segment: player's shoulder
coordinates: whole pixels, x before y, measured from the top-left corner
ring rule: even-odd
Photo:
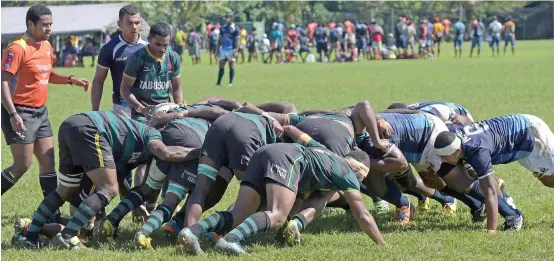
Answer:
[[[20,51],[24,51],[26,48],[30,39],[25,35],[27,34],[22,34],[17,37],[13,41],[9,43],[6,50],[15,51],[15,52]]]

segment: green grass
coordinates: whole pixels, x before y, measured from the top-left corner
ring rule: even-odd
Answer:
[[[186,101],[191,102],[208,95],[219,95],[239,100],[259,103],[271,101],[290,101],[300,109],[339,108],[367,98],[379,111],[392,102],[416,102],[426,100],[452,101],[466,106],[477,120],[513,113],[525,113],[537,115],[554,128],[553,91],[554,41],[519,41],[517,56],[490,58],[490,49],[485,49],[480,58],[467,59],[469,44],[465,45],[464,59],[454,59],[451,43],[444,45],[442,58],[434,61],[377,61],[343,64],[238,65],[234,87],[227,88],[228,71],[224,79],[224,87],[214,87],[217,68],[208,66],[206,56],[201,66],[191,66],[187,56],[182,67],[182,84]],[[431,213],[416,216],[412,225],[401,229],[391,223],[392,214],[375,217],[386,241],[393,245],[389,248],[378,247],[364,234],[350,215],[345,223],[343,213],[328,213],[312,224],[303,234],[303,244],[294,248],[281,248],[274,243],[272,233],[257,236],[246,242],[247,250],[253,255],[247,259],[260,260],[439,260],[544,260],[554,258],[554,239],[552,213],[554,191],[543,186],[526,170],[517,163],[495,167],[496,173],[507,181],[507,188],[526,217],[524,230],[513,233],[502,233],[492,236],[485,234],[484,224],[472,224],[467,206],[461,207],[455,218],[443,218],[439,203],[433,202]],[[162,260],[191,257],[176,255],[174,247],[167,243],[160,231],[153,234],[154,251],[143,252],[133,249],[132,238],[138,227],[125,218],[121,226],[123,234],[119,242],[98,249],[89,249],[77,252],[46,250],[26,251],[11,248],[10,239],[13,232],[12,225],[17,218],[30,217],[42,199],[38,181],[38,167],[36,159],[28,173],[2,199],[2,257],[6,260]],[[72,114],[90,110],[89,94],[75,87],[52,85],[48,102],[51,122],[55,133],[63,120]],[[58,71],[92,79],[95,70],[89,68],[55,69]],[[235,181],[216,210],[225,209],[236,197],[238,186]],[[2,169],[11,163],[11,152],[2,139]],[[111,109],[111,81],[107,81],[102,108]],[[225,257],[210,251],[207,256],[197,260],[219,260]],[[120,199],[115,199],[109,209],[113,208]]]

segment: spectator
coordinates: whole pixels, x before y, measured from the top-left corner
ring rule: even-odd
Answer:
[[[399,52],[406,53],[406,43],[407,39],[406,38],[405,31],[407,26],[405,22],[405,17],[401,16],[400,18],[399,16],[398,22],[395,27],[396,46],[398,51]]]
[[[217,28],[212,26],[210,33],[208,35],[208,45],[209,53],[210,65],[212,65],[212,60],[214,60],[217,62],[218,59],[216,54],[217,52],[217,46],[219,39],[219,35],[217,32],[216,34]]]
[[[375,59],[379,59],[380,57],[380,50],[382,47],[382,40],[384,33],[384,31],[382,27],[378,24],[377,24],[375,19],[372,19],[371,24],[372,24],[370,33],[372,37],[372,51]]]
[[[415,28],[415,27],[410,19],[407,19],[406,26],[404,33],[406,39],[405,50],[405,54],[408,54],[408,46],[410,49],[410,53],[412,56],[415,52],[414,53],[414,48],[416,40],[417,32]]]
[[[248,63],[252,62],[252,58],[254,58],[255,63],[258,63],[258,48],[259,42],[257,38],[256,30],[255,26],[249,35],[248,35],[246,44],[248,49]]]
[[[296,56],[296,50],[298,43],[298,37],[295,24],[292,24],[287,32],[287,46],[286,44],[288,62],[293,62]]]
[[[270,48],[271,48],[270,44],[270,40],[268,38],[266,33],[265,35],[264,33],[263,38],[261,41],[261,46],[262,60],[265,64],[266,63],[266,59],[265,55],[269,53],[270,53]]]
[[[242,59],[241,64],[244,64],[245,60],[245,52],[247,41],[248,33],[244,26],[241,25],[239,26],[240,32],[239,51],[238,51],[241,56]]]
[[[92,38],[87,38],[87,41],[84,47],[79,54],[79,61],[80,65],[84,67],[84,62],[83,57],[87,56],[91,56],[92,60],[91,63],[91,67],[95,67],[95,59],[97,55],[97,46],[95,40]]]
[[[181,64],[183,60],[182,55],[185,46],[186,40],[186,35],[184,31],[183,30],[182,31],[183,27],[182,25],[179,25],[174,37],[173,36],[173,40],[175,47],[175,51],[176,51],[178,55],[179,53]]]
[[[310,53],[311,52],[309,48],[309,38],[304,30],[300,35],[299,39],[300,45],[299,55],[304,63],[306,62],[306,58]]]
[[[473,52],[474,48],[477,47],[477,56],[479,57],[482,45],[482,43],[485,31],[485,27],[483,23],[478,19],[475,19],[473,23],[472,24],[471,30],[473,38],[472,41],[472,47],[471,47],[469,56],[471,59]]]
[[[329,60],[328,49],[328,34],[327,30],[322,26],[324,25],[320,23],[317,28],[314,34],[314,40],[315,38],[317,52],[319,55],[319,61],[323,63],[323,57],[325,57],[325,60]]]
[[[195,30],[193,27],[187,37],[187,42],[189,53],[189,55],[191,58],[193,66],[195,64],[199,64],[200,62],[200,58],[201,50],[200,45],[201,47],[201,39],[199,35]]]

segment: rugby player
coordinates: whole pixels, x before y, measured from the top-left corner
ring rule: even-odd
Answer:
[[[510,163],[516,161],[529,170],[547,187],[554,187],[554,135],[546,123],[536,116],[523,114],[516,114],[463,125],[453,125],[449,126],[450,131],[440,133],[435,142],[436,153],[448,164],[454,165],[463,160],[473,167],[477,173],[478,179],[473,185],[473,189],[481,189],[485,197],[489,232],[495,232],[497,225],[497,213],[505,211],[502,202],[496,196],[498,190],[493,165]],[[504,229],[509,230],[519,230],[523,225],[524,219],[522,214],[517,210],[513,213],[507,215],[503,214],[505,218]],[[457,182],[453,180],[442,177],[447,182]]]
[[[180,62],[178,54],[168,49],[171,31],[169,25],[164,23],[156,23],[151,26],[148,38],[149,44],[143,48],[132,54],[129,58],[124,71],[120,89],[121,96],[132,109],[131,116],[133,119],[145,123],[150,109],[157,105],[165,102],[169,102],[169,92],[172,90],[173,102],[177,104],[183,104],[183,95],[180,84]]]
[[[282,138],[283,130],[278,121],[274,119],[265,112],[253,106],[247,105],[234,112],[226,114],[214,121],[207,133],[202,148],[202,155],[199,160],[198,169],[198,179],[195,189],[189,197],[186,209],[185,227],[196,223],[206,208],[206,199],[213,196],[219,202],[233,176],[236,176],[238,180],[243,180],[247,166],[254,152],[264,145],[275,143]],[[222,176],[218,175],[218,170],[224,166],[231,170],[233,174]]]
[[[496,16],[494,16],[492,21],[489,25],[488,29],[490,30],[491,39],[490,46],[492,50],[492,55],[494,58],[494,48],[496,47],[497,56],[499,56],[500,42],[500,36],[502,29],[502,25],[498,20]]]
[[[471,58],[473,53],[474,48],[477,47],[477,57],[479,57],[485,32],[486,32],[484,24],[478,19],[476,19],[472,22],[471,27],[471,31],[473,34],[472,45],[470,51],[469,57]]]
[[[119,203],[99,226],[101,230],[94,231],[100,240],[112,236],[116,236],[119,223],[129,211],[141,205],[148,198],[156,197],[167,179],[169,183],[167,192],[164,197],[163,202],[153,211],[148,219],[135,236],[135,245],[146,250],[152,248],[149,235],[163,224],[168,221],[179,203],[183,200],[185,195],[190,193],[194,188],[197,179],[198,159],[191,159],[185,162],[175,163],[160,161],[152,161],[146,183],[132,190],[130,194]],[[207,131],[213,121],[227,112],[217,106],[206,104],[179,107],[169,113],[154,116],[150,123],[153,127],[163,127],[161,133],[164,143],[169,146],[179,146],[191,149],[201,149]],[[208,203],[209,207],[214,206]]]
[[[502,32],[504,36],[505,45],[504,46],[504,55],[506,55],[506,51],[509,42],[511,46],[512,55],[515,55],[515,47],[516,43],[515,30],[515,24],[512,20],[511,17],[507,17],[505,22],[503,26]]]
[[[68,84],[82,87],[86,92],[90,83],[85,79],[60,74],[52,70],[54,65],[54,52],[48,40],[51,34],[53,21],[52,14],[49,8],[42,4],[30,6],[25,18],[27,28],[26,32],[17,37],[5,50],[1,65],[1,124],[2,132],[11,151],[13,161],[10,166],[2,170],[1,181],[1,195],[6,192],[25,174],[31,165],[34,154],[39,164],[39,182],[44,198],[57,188],[57,176],[55,167],[54,144],[53,134],[46,105],[49,83],[56,84]],[[56,213],[60,214],[54,209],[52,213]]]
[[[445,27],[444,26],[440,21],[439,17],[435,17],[435,22],[433,25],[433,34],[434,38],[433,39],[434,44],[433,48],[432,46],[433,50],[435,45],[436,47],[437,45],[437,49],[436,53],[437,59],[440,55],[440,46],[444,36],[445,31]]]
[[[205,233],[213,232],[226,235],[218,240],[215,247],[220,251],[235,254],[247,254],[239,243],[246,238],[258,233],[281,226],[285,223],[295,201],[297,194],[307,192],[324,189],[342,191],[361,227],[377,244],[386,245],[373,218],[366,208],[359,192],[360,185],[359,181],[365,178],[369,170],[369,157],[364,152],[357,150],[350,153],[344,158],[333,153],[293,126],[284,126],[285,134],[298,144],[291,144],[286,143],[266,145],[254,153],[241,186],[234,208],[227,212],[218,212],[199,222],[182,230],[179,236],[179,240],[187,252],[198,255],[202,253],[198,240]],[[266,211],[256,212],[263,202],[267,202]]]
[[[91,179],[97,190],[83,201],[64,229],[54,237],[52,241],[53,245],[65,248],[76,249],[80,247],[81,243],[77,235],[80,229],[103,208],[108,205],[111,199],[118,194],[118,179],[128,174],[118,175],[116,170],[124,167],[131,170],[135,167],[150,161],[153,155],[162,161],[181,162],[191,158],[198,157],[199,150],[193,150],[177,146],[166,146],[162,141],[160,132],[141,123],[110,111],[81,113],[71,116],[61,124],[58,136],[60,155],[60,177],[59,186],[43,200],[34,214],[33,219],[24,237],[20,237],[17,244],[26,248],[36,248],[38,236],[41,228],[53,213],[78,190],[84,173]]]
[[[216,85],[220,86],[222,78],[224,74],[224,68],[226,63],[229,62],[229,87],[232,87],[233,80],[235,73],[235,62],[238,54],[238,50],[240,38],[240,33],[238,28],[233,22],[233,13],[229,12],[225,14],[225,18],[227,23],[222,26],[220,31],[220,35],[217,43],[216,52],[216,56],[219,60],[219,68],[217,81]]]
[[[139,33],[142,22],[141,14],[138,8],[132,5],[126,5],[120,9],[118,24],[122,32],[119,36],[113,38],[105,45],[100,50],[97,68],[92,82],[91,97],[92,110],[97,112],[100,108],[100,103],[102,98],[104,83],[107,77],[109,70],[112,80],[113,89],[112,100],[112,110],[117,113],[126,115],[131,118],[131,108],[120,95],[120,88],[124,71],[129,57],[138,50],[144,48],[148,43],[146,40],[142,39]]]
[[[387,112],[412,113],[427,113],[435,116],[441,119],[445,123],[449,123],[462,124],[474,122],[473,118],[469,110],[459,104],[453,103],[433,101],[421,102],[408,105],[398,103],[394,103],[389,106]],[[435,188],[446,194],[450,195],[460,200],[470,207],[474,213],[473,217],[476,222],[485,217],[481,217],[477,214],[481,208],[475,208],[478,206],[483,204],[478,204],[474,198],[466,194],[461,194],[451,189],[441,187],[442,182],[436,180],[436,175],[425,175],[421,177],[426,185],[434,184]],[[512,208],[516,208],[514,200],[504,189],[504,180],[499,179],[499,185],[501,188],[502,195],[506,201]],[[475,178],[477,177],[474,170],[468,165],[466,165],[466,169],[471,176]]]
[[[100,103],[102,98],[104,85],[109,70],[111,76],[113,89],[112,98],[112,110],[116,113],[131,117],[132,110],[120,93],[120,89],[126,64],[130,56],[137,51],[144,48],[148,43],[139,33],[142,23],[142,18],[139,10],[136,6],[130,5],[126,5],[120,9],[117,23],[122,32],[117,37],[113,37],[110,41],[100,49],[98,63],[92,84],[91,97],[92,110],[97,112],[100,108]],[[142,184],[146,171],[145,166],[139,166],[136,170],[134,176],[135,184]],[[132,213],[138,217],[146,215],[147,206]],[[82,190],[85,195],[90,191]]]
[[[453,26],[455,32],[454,36],[454,40],[455,58],[457,57],[461,58],[462,51],[462,47],[464,40],[465,28],[466,30],[464,23],[458,18],[456,18],[456,22]]]

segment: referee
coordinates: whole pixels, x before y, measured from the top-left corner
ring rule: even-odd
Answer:
[[[87,80],[60,74],[52,71],[54,60],[54,53],[50,44],[47,40],[50,35],[53,22],[51,10],[46,5],[38,4],[29,8],[25,18],[27,30],[8,46],[4,54],[1,65],[1,99],[2,103],[1,114],[1,127],[7,143],[10,147],[13,159],[13,163],[1,172],[1,191],[2,195],[12,187],[23,175],[31,165],[33,153],[39,162],[39,180],[44,197],[57,188],[57,177],[55,167],[54,145],[53,134],[48,117],[48,111],[45,104],[47,99],[49,83],[58,84],[69,84],[83,87],[86,92],[89,84]]]

